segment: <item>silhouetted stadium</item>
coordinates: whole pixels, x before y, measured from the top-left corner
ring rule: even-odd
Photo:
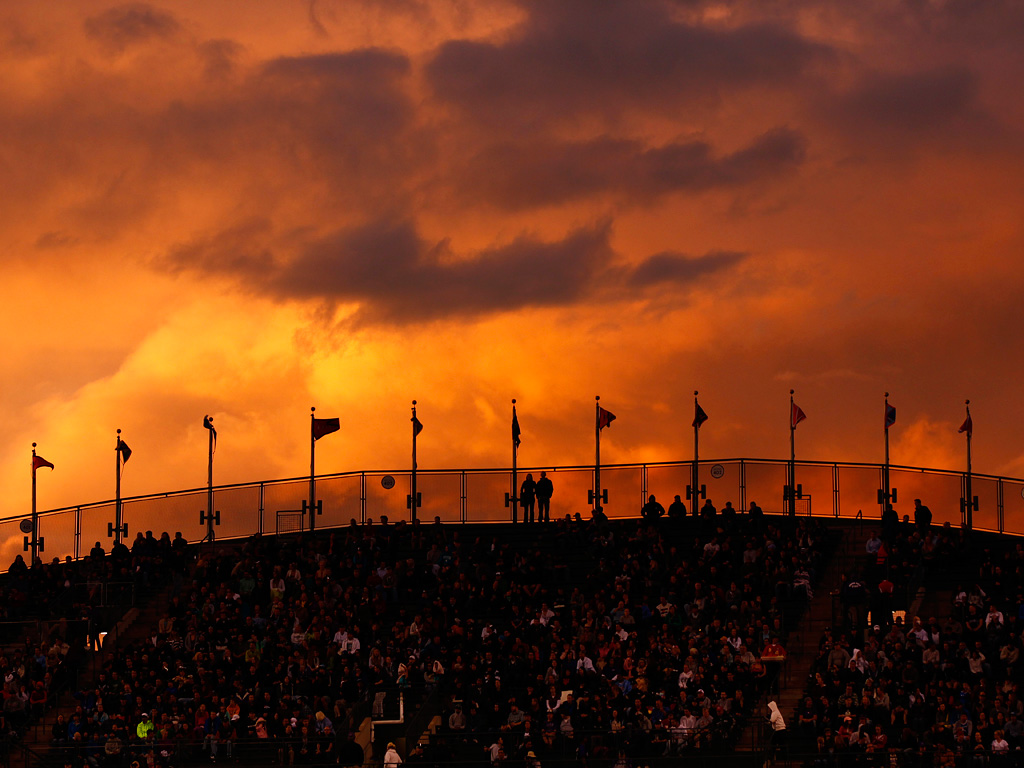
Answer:
[[[257,765],[382,765],[550,766],[574,764],[626,768],[691,762],[760,766],[770,761],[811,766],[976,766],[1021,763],[1024,740],[1020,620],[1024,622],[1024,548],[1015,534],[1021,480],[901,467],[890,467],[887,486],[877,465],[800,462],[795,466],[797,493],[787,495],[787,462],[738,460],[702,462],[696,470],[698,500],[686,499],[695,474],[692,462],[599,467],[546,467],[503,470],[418,471],[420,505],[412,515],[410,473],[364,472],[241,485],[125,499],[119,513],[112,502],[44,512],[25,535],[22,518],[0,521],[10,569],[0,582],[3,758],[7,765],[136,768],[236,761]],[[554,482],[550,522],[524,522],[517,496],[521,480],[543,470]],[[46,543],[32,564],[13,552],[41,539]],[[891,510],[881,515],[882,487],[899,488]],[[129,527],[120,542],[115,519]]]

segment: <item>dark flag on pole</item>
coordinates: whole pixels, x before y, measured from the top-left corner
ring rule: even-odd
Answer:
[[[971,416],[968,411],[968,414],[965,420],[958,430],[958,433],[966,433],[968,437],[972,436],[973,430],[973,425]]]
[[[695,417],[692,424],[693,427],[698,428],[706,421],[708,420],[708,416],[699,404],[695,403]]]
[[[43,467],[47,467],[54,470],[54,465],[40,456],[33,456],[32,464],[33,474],[39,468]]]
[[[598,429],[600,430],[611,425],[611,422],[615,420],[617,416],[603,408],[599,407],[598,412]]]
[[[204,428],[210,430],[213,436],[214,448],[216,447],[217,436],[217,432],[213,425],[213,421],[211,416],[208,415],[204,416],[203,424]]]
[[[521,443],[521,431],[518,419],[515,405],[513,405],[512,422],[512,439],[515,447],[518,448]]]
[[[326,418],[322,419],[313,417],[312,422],[312,434],[314,440],[318,440],[326,435],[340,430],[340,418]]]
[[[117,451],[120,452],[122,464],[128,461],[132,453],[132,451],[126,443],[122,440],[118,438]]]
[[[417,436],[423,430],[423,426],[418,417],[414,415],[412,419],[414,436]]]
[[[806,419],[806,416],[802,410],[793,402],[791,409],[791,428],[795,428],[800,422]]]
[[[893,406],[887,403],[885,407],[885,420],[884,418],[885,429],[887,430],[896,422],[896,408]]]

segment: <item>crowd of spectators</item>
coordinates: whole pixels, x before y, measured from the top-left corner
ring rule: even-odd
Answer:
[[[96,768],[126,766],[135,759],[158,767],[185,756],[215,761],[238,760],[248,749],[286,764],[362,763],[362,750],[353,742],[353,708],[380,693],[406,692],[410,708],[432,691],[442,714],[442,737],[452,751],[492,761],[549,754],[622,757],[675,754],[728,742],[769,683],[773,662],[783,657],[789,605],[806,603],[822,563],[823,531],[815,521],[711,514],[697,518],[623,522],[563,520],[498,538],[451,526],[379,522],[294,538],[264,537],[200,555],[188,580],[170,600],[164,616],[144,640],[122,646],[105,664],[94,685],[78,690],[76,711],[53,731],[53,741]],[[423,752],[411,746],[407,758],[414,762]]]
[[[976,547],[963,531],[906,521],[880,535],[874,533],[868,538],[863,572],[844,580],[845,625],[824,634],[804,699],[794,716],[799,749],[813,755],[808,761],[817,766],[846,765],[976,766],[1024,763],[1024,708],[1020,688],[1024,673],[1019,662],[1022,649],[1020,633],[1024,602],[1019,585],[1024,574],[1024,545],[1001,546],[983,550],[980,560],[972,560],[977,580],[953,591],[953,601],[936,616],[893,616],[890,596],[915,568],[971,562]],[[870,605],[870,624],[861,605]],[[864,590],[864,599],[850,592]]]
[[[40,721],[53,704],[57,693],[75,681],[78,665],[89,642],[98,646],[100,634],[118,614],[105,609],[112,589],[136,590],[152,580],[162,581],[172,573],[184,574],[187,547],[179,534],[174,543],[166,532],[159,541],[149,532],[138,535],[130,549],[125,544],[115,544],[109,556],[97,541],[88,556],[80,560],[54,558],[48,563],[37,557],[30,568],[22,555],[17,555],[0,583],[0,677],[3,687],[3,705],[0,714],[0,739],[21,739],[32,724]]]

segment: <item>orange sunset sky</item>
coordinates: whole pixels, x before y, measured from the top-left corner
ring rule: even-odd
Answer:
[[[40,510],[113,497],[115,429],[135,451],[122,477],[125,496],[202,486],[206,481],[206,412],[218,427],[217,484],[297,476],[308,472],[309,408],[341,419],[341,431],[318,442],[318,472],[409,466],[411,399],[419,400],[421,468],[508,466],[510,401],[519,398],[523,466],[592,462],[594,395],[618,417],[601,442],[607,463],[690,458],[694,388],[710,418],[700,433],[703,457],[788,457],[789,388],[808,417],[797,430],[798,458],[881,462],[884,391],[899,411],[890,439],[893,463],[955,469],[965,466],[964,399],[972,399],[975,471],[1024,477],[1021,425],[1024,167],[1024,4],[1014,0],[735,0],[393,0],[105,2],[31,3],[0,1],[0,276],[3,286],[0,517],[29,512],[31,442],[57,469],[39,471]]]

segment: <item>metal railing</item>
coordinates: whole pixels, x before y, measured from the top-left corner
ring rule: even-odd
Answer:
[[[511,469],[418,469],[417,487],[423,499],[416,517],[424,523],[506,522],[512,519],[504,497],[513,492]],[[374,470],[317,476],[316,496],[324,505],[315,523],[316,528],[336,528],[386,517],[392,522],[412,518],[407,503],[411,472]],[[830,500],[832,504],[795,505],[816,517],[863,518],[868,525],[881,518],[877,497],[883,467],[879,464],[804,461],[796,464],[796,476],[804,500]],[[216,486],[213,503],[221,518],[215,532],[218,539],[234,539],[277,531],[278,512],[300,509],[310,493],[308,477]],[[755,501],[768,513],[782,513],[787,461],[740,458],[702,461],[698,464],[698,480],[719,508],[728,500],[741,512]],[[692,461],[602,465],[600,482],[610,495],[603,511],[611,518],[635,518],[650,493],[666,502],[692,483]],[[128,544],[141,531],[180,531],[189,543],[201,542],[208,532],[199,515],[208,503],[206,487],[123,499],[123,520],[129,526]],[[933,525],[962,525],[961,501],[966,489],[967,473],[890,465],[890,484],[900,490],[896,513],[913,517],[913,498],[921,498],[933,511]],[[114,501],[104,501],[40,512],[38,533],[46,539],[45,559],[84,556],[92,541],[109,541],[108,523],[114,520]],[[979,510],[972,516],[975,529],[1024,535],[1024,479],[972,474],[972,494],[979,496]],[[554,482],[551,516],[590,516],[588,493],[594,487],[594,466],[572,466],[519,468],[518,478],[545,470]],[[22,549],[23,534],[19,527],[27,515],[0,519],[0,563],[9,564]],[[302,528],[311,527],[307,512]]]

